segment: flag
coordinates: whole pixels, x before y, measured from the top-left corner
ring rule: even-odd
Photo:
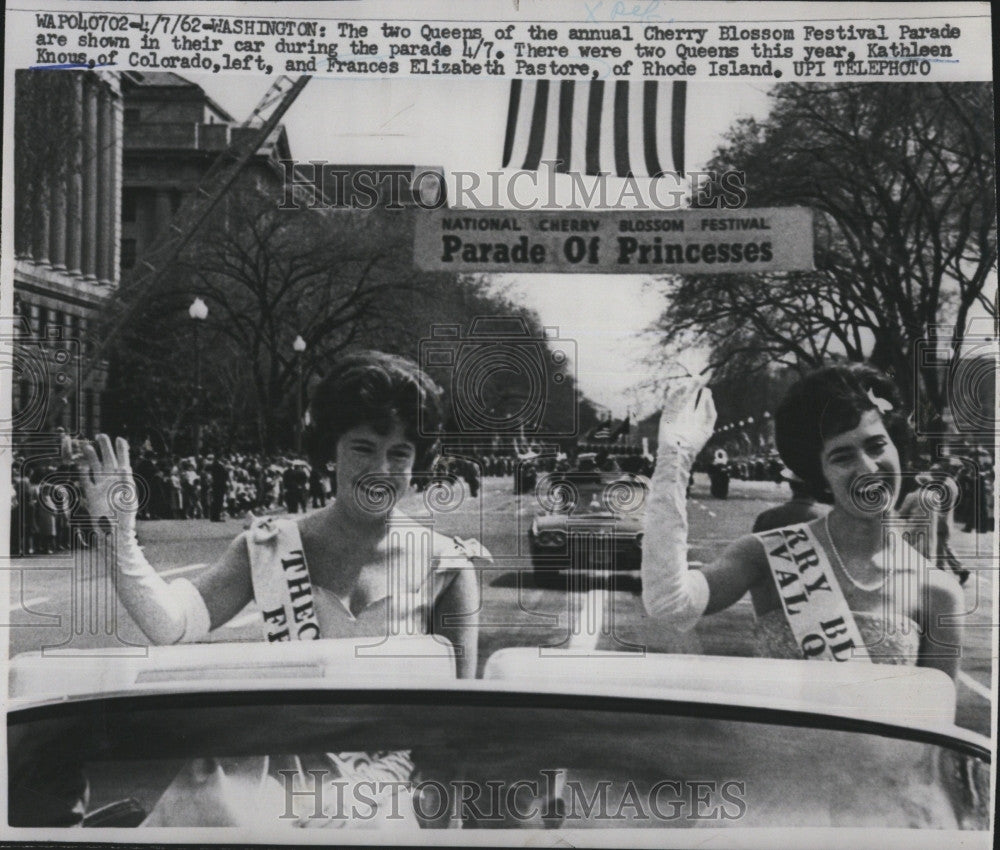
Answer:
[[[563,173],[576,172],[591,175],[610,172],[620,177],[642,176],[657,177],[667,173],[684,171],[684,145],[686,82],[632,81],[534,81],[512,80],[511,85],[502,166],[537,171],[542,162],[556,162],[555,171]]]
[[[609,440],[611,432],[609,423],[605,423],[596,427],[590,434],[588,439],[593,440]]]
[[[610,419],[595,426],[588,436],[587,440],[592,440],[613,442],[623,435],[630,433],[630,415],[627,415],[625,419],[616,427],[612,429],[613,420]]]
[[[625,435],[629,434],[630,430],[630,417],[628,414],[621,424],[613,431],[609,435],[608,439],[612,442]]]

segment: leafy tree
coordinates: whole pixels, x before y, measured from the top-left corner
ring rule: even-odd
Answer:
[[[816,271],[807,273],[693,277],[669,281],[671,301],[661,320],[665,342],[676,345],[687,334],[715,344],[717,359],[762,352],[780,362],[811,365],[835,355],[861,361],[865,356],[894,375],[907,399],[918,394],[940,413],[947,400],[938,367],[918,363],[920,385],[912,384],[917,344],[945,342],[958,353],[975,304],[996,319],[995,295],[986,290],[996,258],[995,187],[991,85],[978,83],[920,84],[789,84],[774,87],[772,110],[765,121],[739,120],[708,167],[716,171],[737,170],[746,174],[749,195],[754,207],[804,205],[815,211]]]

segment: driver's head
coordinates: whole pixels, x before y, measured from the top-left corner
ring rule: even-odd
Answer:
[[[81,767],[71,761],[54,758],[35,760],[12,772],[10,779],[9,800],[10,810],[9,815],[11,827],[73,827],[81,824],[89,801],[89,784]]]

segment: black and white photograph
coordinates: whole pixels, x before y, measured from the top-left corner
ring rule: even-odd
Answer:
[[[6,841],[162,843],[678,847],[992,847],[994,842],[998,632],[996,495],[998,345],[996,151],[990,8],[986,3],[678,3],[650,0],[209,3],[35,0],[6,8],[0,325],[0,438],[6,653],[0,835]]]

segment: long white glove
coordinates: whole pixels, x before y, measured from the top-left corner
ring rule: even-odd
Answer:
[[[109,438],[102,434],[96,440],[100,454],[87,442],[82,443],[82,457],[74,456],[72,441],[64,437],[62,448],[64,462],[74,463],[80,473],[82,495],[89,514],[93,519],[108,518],[116,528],[115,545],[109,553],[115,562],[117,592],[126,609],[152,643],[156,645],[198,641],[208,634],[210,627],[209,612],[200,593],[190,581],[180,578],[168,584],[147,562],[135,536],[135,515],[139,505],[138,490],[131,470],[128,443],[122,438],[117,439],[117,454]]]
[[[691,468],[696,456],[712,434],[716,413],[710,390],[695,379],[683,379],[674,383],[665,400],[660,422],[656,465],[645,513],[645,529],[642,552],[642,594],[644,607],[651,616],[664,619],[671,627],[684,631],[693,627],[706,609],[709,599],[709,586],[702,571],[687,569],[687,527],[686,492]]]

